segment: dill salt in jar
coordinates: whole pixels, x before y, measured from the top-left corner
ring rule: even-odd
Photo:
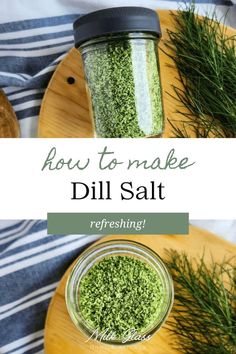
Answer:
[[[80,17],[74,24],[75,45],[79,50],[82,56],[90,104],[90,109],[96,137],[108,138],[160,137],[163,131],[164,125],[162,98],[158,59],[157,44],[161,35],[159,16],[152,10],[140,7],[118,7],[94,12]]]
[[[164,324],[172,308],[174,294],[173,281],[165,264],[155,252],[146,246],[137,242],[117,239],[112,241],[107,241],[94,245],[82,253],[77,260],[68,278],[65,294],[67,308],[71,319],[79,331],[83,334],[85,340],[91,339],[113,345],[125,345],[138,343],[145,340],[149,340]]]

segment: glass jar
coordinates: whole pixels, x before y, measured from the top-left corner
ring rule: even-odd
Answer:
[[[90,111],[96,137],[112,138],[160,137],[164,128],[163,108],[158,54],[157,49],[157,44],[161,36],[159,19],[155,11],[139,7],[122,7],[102,10],[81,17],[74,23],[75,45],[79,49],[82,56],[88,95],[90,102]]]
[[[91,338],[94,332],[83,318],[80,308],[79,299],[80,287],[80,283],[82,279],[87,273],[92,266],[105,258],[112,256],[126,256],[133,257],[147,263],[152,269],[156,271],[161,281],[163,292],[160,308],[154,322],[153,321],[147,330],[143,333],[139,333],[140,336],[145,338],[150,337],[160,329],[165,322],[169,314],[173,304],[174,291],[172,279],[165,264],[157,254],[149,248],[142,244],[134,241],[118,240],[113,240],[97,244],[84,251],[79,257],[68,278],[66,288],[65,295],[67,308],[72,321],[75,325],[87,338]],[[99,338],[98,340],[103,343],[115,345],[125,345],[138,343],[141,339],[133,338],[125,343],[121,340],[109,340],[105,338]]]

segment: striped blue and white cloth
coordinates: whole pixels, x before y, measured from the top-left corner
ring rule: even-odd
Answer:
[[[88,1],[72,0],[50,0],[50,6],[48,0],[37,0],[33,1],[27,0],[1,0],[0,27],[0,85],[4,90],[13,106],[20,123],[22,137],[35,137],[37,132],[38,119],[41,102],[48,82],[56,67],[73,45],[73,39],[72,22],[82,13],[111,6],[110,1],[104,1],[92,0]],[[227,23],[232,26],[236,26],[236,11],[235,0],[196,0],[200,14],[209,13],[214,10],[216,5],[217,13],[220,19],[227,10],[228,12]],[[146,0],[120,0],[115,2],[112,6],[121,6],[126,5],[145,6],[153,8],[165,8],[176,9],[180,4],[173,0],[168,1]]]
[[[28,221],[17,221],[12,224],[3,228],[3,221],[0,221],[0,354],[39,354],[43,353],[43,332],[47,308],[50,300],[60,279],[67,268],[83,249],[101,236],[71,235],[64,236],[56,235],[47,235],[47,225],[46,221],[26,220]]]
[[[45,89],[52,74],[58,64],[73,45],[72,22],[79,16],[75,15],[67,15],[47,18],[28,20],[10,23],[0,24],[0,83],[8,97],[15,111],[20,122],[22,137],[35,136],[36,134],[39,111]]]

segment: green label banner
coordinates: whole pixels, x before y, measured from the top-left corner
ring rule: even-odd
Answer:
[[[76,234],[112,234],[188,234],[189,226],[189,213],[48,213],[48,234],[69,234],[71,233]]]

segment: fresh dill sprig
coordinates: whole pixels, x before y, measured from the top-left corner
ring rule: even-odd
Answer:
[[[173,94],[169,94],[179,101],[183,108],[175,113],[183,117],[178,124],[172,117],[170,121],[175,137],[187,137],[192,136],[200,138],[215,137],[236,137],[236,36],[228,37],[226,34],[226,27],[218,22],[215,13],[210,17],[199,17],[194,4],[190,4],[182,11],[178,11],[172,14],[176,30],[174,31],[168,30],[169,39],[165,42],[170,54],[165,53],[171,57],[178,71],[180,81],[182,88],[173,85]]]
[[[236,354],[236,256],[230,259],[226,259],[220,264],[216,262],[212,259],[210,266],[207,266],[204,259],[204,255],[198,260],[190,258],[184,253],[179,253],[174,250],[167,251],[168,260],[167,262],[175,284],[175,303],[172,312],[173,315],[168,323],[168,328],[174,336],[176,349],[185,354]]]

